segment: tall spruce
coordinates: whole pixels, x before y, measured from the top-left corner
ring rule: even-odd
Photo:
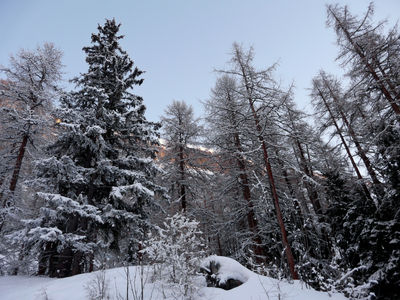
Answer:
[[[156,204],[155,197],[157,193],[163,196],[164,190],[153,181],[159,169],[154,163],[158,142],[158,132],[159,124],[147,121],[144,114],[145,108],[142,98],[132,93],[132,87],[142,84],[143,80],[140,76],[143,72],[136,67],[125,51],[120,48],[119,40],[124,37],[118,34],[120,26],[114,20],[107,20],[103,26],[98,25],[98,33],[92,35],[92,45],[83,48],[89,68],[87,72],[73,80],[79,89],[62,98],[62,107],[59,112],[62,130],[56,142],[48,148],[49,158],[39,161],[37,165],[38,179],[33,183],[41,188],[42,192],[38,193],[38,198],[45,203],[39,217],[29,223],[27,245],[39,250],[39,274],[62,277],[93,270],[94,263],[107,266],[137,259],[144,233],[152,226],[148,220],[150,208]]]

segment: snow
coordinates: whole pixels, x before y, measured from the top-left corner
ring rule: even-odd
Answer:
[[[209,262],[212,261],[219,263],[220,267],[217,276],[221,283],[225,282],[230,278],[239,280],[245,283],[231,290],[225,290],[218,288],[203,288],[200,292],[200,299],[227,300],[238,300],[251,299],[255,300],[262,299],[302,300],[342,300],[347,299],[343,294],[320,292],[308,287],[303,283],[297,280],[292,283],[275,279],[257,274],[246,268],[236,261],[228,257],[214,256],[210,256],[203,261],[202,266],[205,267],[209,266]]]
[[[254,273],[249,270],[236,261],[230,258],[226,257],[213,255],[208,257],[202,262],[201,266],[207,269],[211,261],[217,262],[220,266],[218,272],[217,278],[219,282],[223,284],[229,279],[233,279],[238,280],[242,282],[247,282],[251,277]]]
[[[0,300],[40,300],[44,299],[61,300],[88,300],[90,287],[94,288],[101,277],[102,271],[98,271],[91,273],[78,275],[61,279],[53,279],[45,277],[9,276],[0,277]],[[111,299],[118,299],[116,298],[126,299],[126,269],[122,267],[120,268],[110,269],[105,272],[105,281],[108,287],[108,293]],[[129,288],[130,299],[133,299],[132,292],[138,291],[140,287],[140,282],[139,277],[140,271],[140,267],[130,267],[129,270],[131,282],[135,282],[135,288],[131,290],[131,284]],[[153,293],[153,299],[157,299],[157,292],[150,282],[145,287],[145,291],[146,299],[150,299]],[[145,271],[146,276],[151,272]]]
[[[84,300],[89,299],[89,290],[101,279],[103,275],[108,286],[109,299],[126,299],[127,283],[126,268],[121,267],[104,271],[99,271],[87,274],[83,274],[61,279],[56,279],[44,277],[10,276],[0,277],[0,299],[5,300],[40,300],[44,299],[61,300]],[[257,274],[249,270],[234,260],[226,257],[212,256],[203,261],[202,265],[207,267],[207,263],[211,260],[217,261],[220,265],[218,276],[223,280],[234,278],[244,281],[241,286],[227,291],[217,288],[210,288],[205,286],[205,280],[199,277],[196,282],[202,286],[194,299],[199,300],[243,300],[250,299],[254,300],[263,299],[304,300],[347,300],[342,294],[319,292],[307,287],[299,281],[292,283],[281,281]],[[143,267],[133,266],[128,268],[130,281],[136,284],[129,284],[129,299],[134,299],[133,293],[140,292],[140,274],[143,273],[144,283],[144,299],[149,300],[164,299],[165,291],[160,286],[156,286],[150,282],[152,267]]]
[[[142,184],[138,182],[131,185],[120,186],[112,187],[112,192],[111,190],[110,196],[116,199],[123,199],[123,194],[124,194],[128,191],[132,190],[132,189],[141,194],[146,194],[150,197],[154,197],[154,192],[142,185]]]
[[[247,282],[236,288],[227,291],[217,288],[204,288],[201,290],[200,299],[227,300],[243,300],[247,299],[258,300],[266,299],[299,300],[343,300],[348,299],[341,294],[333,294],[315,291],[315,290],[308,288],[302,283],[298,281],[291,283],[280,281],[264,276],[251,276]]]

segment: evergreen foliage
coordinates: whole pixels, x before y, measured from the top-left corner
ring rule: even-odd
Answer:
[[[134,260],[145,232],[152,226],[148,221],[149,209],[156,205],[156,193],[163,195],[164,190],[153,181],[159,169],[154,163],[158,138],[158,124],[147,121],[144,115],[145,109],[142,98],[133,94],[131,90],[135,85],[139,85],[144,81],[139,77],[143,72],[133,66],[133,62],[118,43],[122,36],[117,34],[120,26],[113,20],[106,20],[105,24],[98,27],[98,33],[92,35],[92,46],[82,48],[87,55],[88,71],[74,80],[79,90],[64,96],[57,116],[63,121],[59,124],[61,129],[56,142],[48,148],[49,158],[37,161],[37,179],[32,183],[42,191],[36,195],[43,204],[39,218],[29,222],[28,239],[34,243],[39,252],[39,274],[62,277],[93,270],[93,264],[111,265]]]

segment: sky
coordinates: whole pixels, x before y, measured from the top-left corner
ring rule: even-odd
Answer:
[[[347,4],[352,13],[360,15],[368,6],[369,0],[346,1],[296,0],[252,0],[246,1],[240,0],[161,0],[131,1],[77,0],[0,0],[0,65],[7,65],[11,54],[16,54],[20,48],[33,49],[45,42],[51,42],[63,52],[64,80],[63,86],[68,90],[72,87],[66,81],[88,70],[82,47],[90,45],[90,33],[97,32],[97,24],[103,24],[106,18],[114,18],[122,24],[120,32],[126,37],[120,42],[138,67],[145,71],[143,85],[134,89],[135,93],[143,97],[147,108],[146,115],[149,120],[158,121],[167,106],[174,100],[183,100],[193,106],[196,116],[201,117],[203,113],[202,101],[207,99],[218,75],[213,70],[226,68],[233,42],[241,43],[245,47],[253,46],[255,51],[255,65],[259,68],[266,68],[278,61],[275,77],[284,86],[294,82],[296,87],[295,98],[299,108],[311,111],[309,90],[312,78],[321,68],[340,77],[343,72],[335,61],[338,51],[335,34],[332,29],[326,26],[326,4],[331,3]],[[388,19],[388,25],[393,26],[400,18],[400,0],[380,0],[375,3],[375,20]]]

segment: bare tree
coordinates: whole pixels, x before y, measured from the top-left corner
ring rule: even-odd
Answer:
[[[348,142],[346,142],[345,137],[343,133],[342,126],[339,126],[338,119],[333,110],[328,100],[330,96],[330,91],[325,85],[323,79],[316,77],[313,81],[313,92],[312,94],[314,106],[321,116],[326,116],[328,124],[332,124],[335,130],[335,133],[339,136],[341,143],[345,149],[345,150],[353,168],[356,173],[357,177],[360,181],[361,186],[366,196],[371,200],[372,200],[370,193],[364,181],[364,179],[349,147]],[[325,128],[329,127],[329,125],[324,125]]]
[[[337,5],[327,5],[328,19],[328,24],[335,29],[337,36],[337,42],[341,50],[338,57],[342,62],[344,66],[350,66],[349,75],[359,84],[363,84],[366,89],[371,93],[371,99],[377,98],[379,100],[381,94],[388,103],[391,109],[396,115],[400,115],[400,76],[398,71],[400,58],[400,36],[396,27],[390,29],[387,34],[382,33],[385,21],[373,24],[371,20],[374,10],[372,2],[365,13],[360,19],[349,12],[347,6],[342,7]]]
[[[165,114],[162,118],[163,134],[166,144],[166,148],[165,155],[162,160],[169,167],[165,168],[168,178],[172,186],[172,191],[177,186],[177,197],[180,201],[182,210],[186,212],[187,206],[187,199],[190,192],[190,179],[193,178],[195,172],[196,158],[194,147],[197,142],[201,132],[201,127],[198,119],[195,119],[192,107],[187,105],[184,101],[174,101],[165,109]]]
[[[12,197],[17,187],[27,150],[31,153],[45,144],[51,137],[47,130],[53,119],[50,115],[52,104],[58,92],[57,84],[61,77],[61,59],[62,53],[51,44],[47,43],[33,51],[22,50],[15,56],[10,56],[10,67],[0,67],[0,71],[6,76],[5,80],[0,81],[0,96],[1,100],[0,115],[2,122],[2,128],[1,139],[5,146],[1,150],[6,164],[2,166],[0,182],[3,186],[3,192],[0,191],[0,195],[8,190],[9,196],[3,196],[2,203],[3,208],[12,204]],[[7,190],[4,183],[10,177]]]
[[[230,74],[238,78],[239,82],[239,92],[244,99],[246,99],[253,123],[253,129],[256,134],[258,142],[261,148],[272,197],[281,234],[282,241],[285,251],[291,275],[293,279],[298,279],[298,275],[295,269],[295,263],[291,248],[287,238],[287,234],[279,202],[278,194],[267,147],[267,143],[265,139],[265,127],[261,122],[260,114],[264,116],[263,120],[267,120],[266,116],[273,113],[279,106],[276,100],[281,98],[276,96],[281,95],[281,91],[277,89],[275,84],[271,77],[271,72],[275,66],[268,69],[259,71],[254,68],[252,64],[254,55],[252,48],[246,53],[239,44],[235,43],[233,45],[232,61],[233,69],[221,72]]]
[[[243,110],[244,104],[237,91],[238,87],[235,79],[228,75],[224,75],[217,79],[216,86],[212,89],[210,99],[205,103],[207,112],[207,120],[210,132],[208,140],[212,145],[218,149],[219,164],[221,165],[221,169],[237,183],[242,194],[240,198],[244,200],[248,228],[251,232],[253,243],[252,247],[255,255],[256,262],[262,262],[265,256],[265,252],[262,246],[262,239],[260,235],[260,230],[256,214],[254,202],[254,196],[251,191],[252,183],[249,174],[251,171],[250,163],[245,155],[245,148],[242,140],[246,134],[248,128],[246,128],[246,114]],[[243,204],[238,206],[243,207]]]

